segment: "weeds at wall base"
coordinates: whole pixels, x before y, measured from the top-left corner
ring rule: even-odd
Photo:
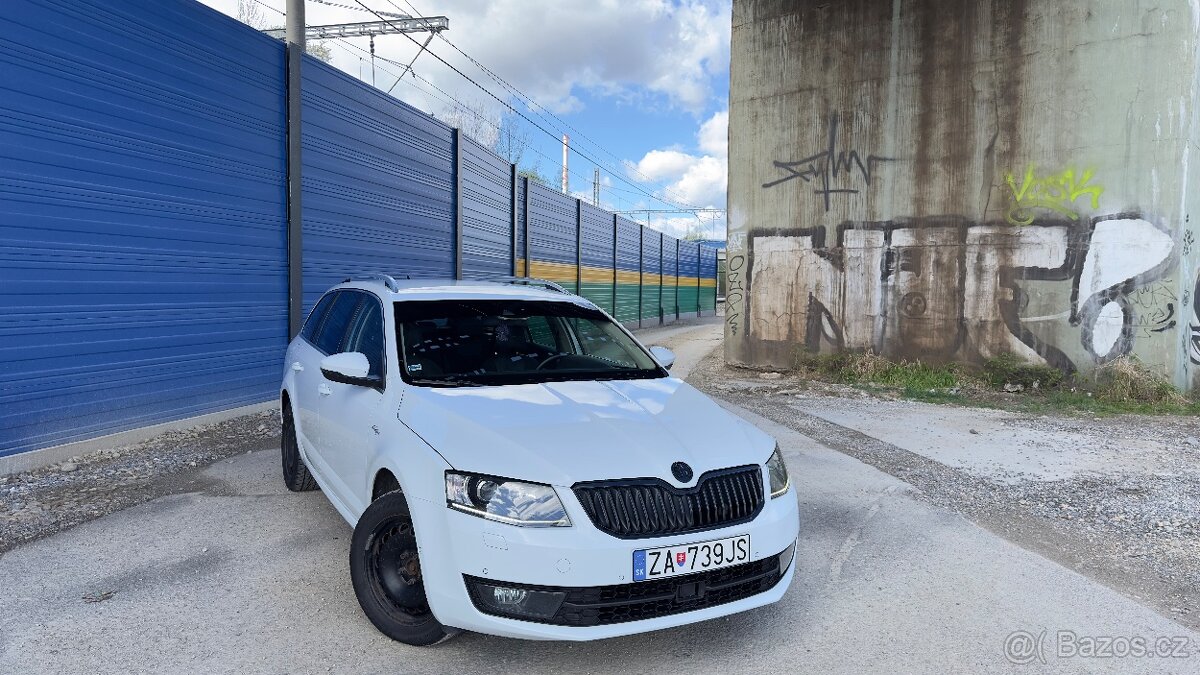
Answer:
[[[1131,357],[1121,357],[1099,367],[1090,375],[1069,375],[1050,367],[1026,363],[1011,354],[988,360],[980,369],[956,364],[932,365],[906,360],[895,361],[871,352],[826,354],[799,352],[793,362],[794,374],[819,381],[852,386],[874,394],[929,402],[1002,408],[1034,412],[1075,412],[1093,415],[1137,414],[1200,415],[1200,402],[1183,395],[1173,385]]]

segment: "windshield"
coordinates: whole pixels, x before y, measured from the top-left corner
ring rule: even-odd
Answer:
[[[402,374],[408,383],[424,386],[466,386],[535,383],[552,381],[655,378],[667,375],[641,346],[600,311],[565,302],[501,300],[398,301],[395,309]]]

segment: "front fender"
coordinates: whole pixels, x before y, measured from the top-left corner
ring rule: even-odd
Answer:
[[[386,469],[396,477],[407,499],[439,504],[445,501],[444,473],[452,467],[428,444],[404,425],[398,424],[391,430],[390,438],[380,444],[369,464],[363,494],[370,495],[376,478],[380,471]]]

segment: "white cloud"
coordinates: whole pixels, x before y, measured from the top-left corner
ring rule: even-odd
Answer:
[[[702,111],[714,96],[713,76],[728,70],[730,24],[730,0],[547,0],[533,4],[527,0],[459,0],[445,5],[426,0],[411,0],[426,15],[448,15],[451,25],[446,37],[496,73],[558,115],[582,107],[577,92],[585,90],[632,99],[660,94],[672,105],[694,113]],[[426,53],[415,62],[414,70],[457,98],[499,104]],[[309,25],[376,20],[370,13],[308,1],[305,16]],[[498,84],[446,43],[435,39],[428,48],[493,91],[502,91]],[[401,34],[376,37],[376,55],[407,63],[419,48]],[[352,40],[363,52],[334,47],[334,64],[353,74],[370,71],[365,39]],[[237,15],[237,0],[201,0],[230,15]],[[394,93],[425,106],[424,95],[402,83]],[[263,8],[261,12],[266,25],[282,25],[282,14]],[[383,0],[364,0],[374,10],[396,12],[396,8]],[[386,89],[395,76],[377,71],[377,83]],[[283,10],[285,0],[262,0],[266,5]],[[399,73],[400,66],[382,64],[385,69]]]
[[[693,166],[697,160],[695,156],[676,150],[652,150],[645,155],[634,167],[639,179],[651,181],[658,181],[677,178]]]
[[[693,154],[676,149],[662,149],[649,151],[633,166],[636,170],[633,177],[644,182],[668,182],[667,193],[679,201],[702,207],[723,206],[726,198],[727,174],[727,141],[728,111],[720,111],[711,116],[700,125],[696,135],[699,153]]]
[[[711,215],[703,214],[699,216],[659,216],[651,218],[650,224],[652,228],[681,239],[689,237],[724,239],[725,233],[725,224],[723,218],[714,219]]]
[[[728,152],[728,110],[716,113],[702,124],[698,133],[698,145],[700,150],[708,154],[720,157],[726,157]]]
[[[670,185],[668,189],[686,203],[698,206],[714,206],[724,204],[727,181],[727,160],[704,155],[685,171],[683,175]]]

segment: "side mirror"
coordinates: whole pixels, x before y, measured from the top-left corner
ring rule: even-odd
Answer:
[[[649,350],[651,354],[665,369],[670,370],[674,364],[676,357],[671,350],[661,346],[651,346]]]
[[[320,362],[321,371],[325,378],[331,381],[350,385],[371,387],[378,386],[381,378],[369,376],[370,366],[369,361],[364,354],[356,352],[346,352],[327,356]]]

